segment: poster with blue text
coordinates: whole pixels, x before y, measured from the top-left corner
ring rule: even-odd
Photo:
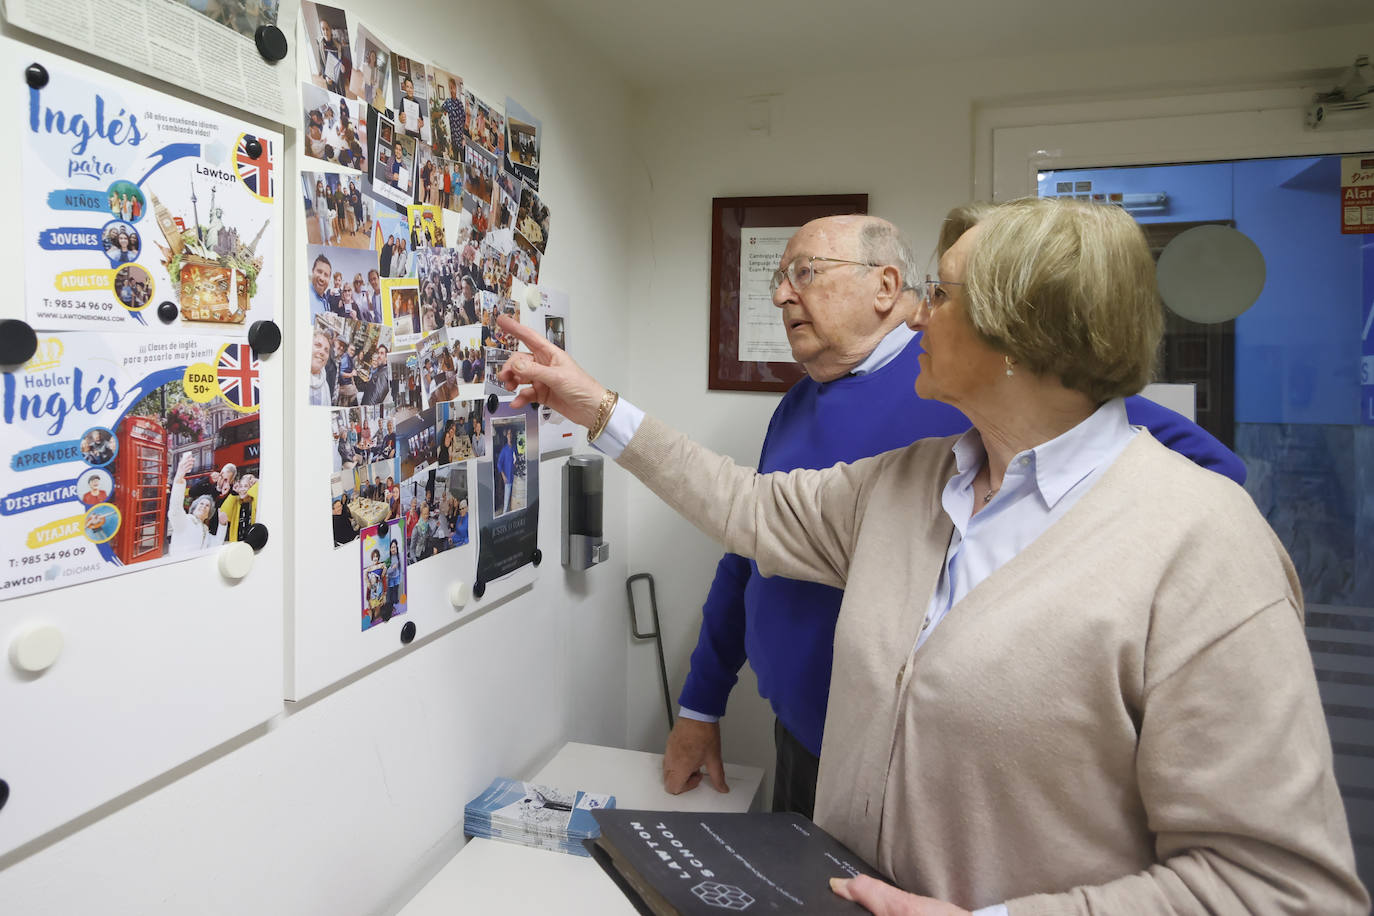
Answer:
[[[280,135],[51,56],[44,59],[49,81],[39,89],[14,80],[24,95],[21,126],[26,317],[39,329],[137,330],[142,332],[244,336],[253,321],[276,318],[280,248],[275,201],[284,151]]]
[[[17,369],[0,375],[0,599],[43,591],[194,557],[245,537],[257,518],[259,487],[259,363],[244,340],[185,335],[152,337],[138,333],[41,335],[35,357]]]

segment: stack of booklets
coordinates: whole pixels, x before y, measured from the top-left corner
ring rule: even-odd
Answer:
[[[833,894],[828,879],[863,874],[887,880],[857,855],[801,815],[757,813],[735,814],[618,810],[595,813],[602,835],[586,842],[594,858],[642,915],[649,916],[717,916],[723,911],[766,912],[776,914],[863,914],[866,910]]]
[[[587,857],[588,853],[583,841],[596,838],[600,832],[592,812],[615,807],[615,796],[594,794],[582,791],[570,792],[558,788],[505,778],[497,778],[480,794],[465,806],[464,831],[469,836],[494,839]]]

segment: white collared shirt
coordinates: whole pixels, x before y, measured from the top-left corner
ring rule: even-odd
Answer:
[[[958,471],[942,491],[942,507],[955,525],[941,575],[912,654],[921,647],[935,627],[966,594],[1031,543],[1063,515],[1089,490],[1137,433],[1127,420],[1124,399],[1117,398],[1105,403],[1089,417],[1057,438],[1015,455],[1006,470],[1001,486],[978,515],[974,515],[974,479],[987,459],[979,430],[970,428],[953,446]]]

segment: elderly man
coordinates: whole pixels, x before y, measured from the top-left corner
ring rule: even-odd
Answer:
[[[905,322],[917,305],[915,266],[910,248],[892,223],[874,217],[844,216],[816,220],[802,227],[789,241],[774,280],[773,302],[780,308],[792,353],[808,374],[783,397],[770,421],[759,462],[760,472],[827,467],[904,447],[919,438],[963,433],[971,424],[959,411],[940,402],[918,398],[913,389],[921,346]],[[742,664],[748,659],[774,712],[776,755],[773,809],[812,815],[832,663],[832,643],[843,592],[823,585],[760,575],[757,564],[730,553],[721,559],[704,607],[700,636],[680,699],[682,712],[668,739],[663,765],[665,789],[676,794],[698,785],[702,766],[717,791],[726,791],[718,722]],[[1137,397],[1126,399],[1131,422],[1148,426],[1157,438],[1204,466],[1223,468],[1243,479],[1243,466],[1223,445],[1181,416]]]

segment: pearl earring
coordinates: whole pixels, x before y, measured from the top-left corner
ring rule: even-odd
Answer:
[[[1006,376],[1011,378],[1014,374],[1013,371],[1014,361],[1008,356],[1004,356],[1006,367]]]

